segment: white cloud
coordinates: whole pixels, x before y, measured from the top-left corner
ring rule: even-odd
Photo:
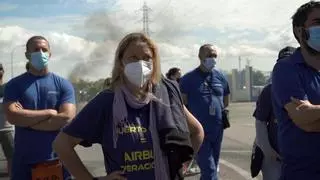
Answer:
[[[79,35],[83,33],[79,27],[83,27],[83,22],[87,18],[81,15],[60,15],[62,16],[46,17],[20,17],[16,16],[1,18],[0,25],[0,27],[9,26],[18,26],[28,30],[31,31],[39,33],[46,33],[49,31],[53,31],[62,33],[64,32],[70,34],[74,34]]]
[[[39,34],[45,36],[49,40],[52,51],[52,58],[50,64],[50,68],[55,72],[57,72],[63,76],[67,77],[74,66],[79,62],[83,62],[90,61],[89,57],[91,53],[95,48],[98,45],[94,42],[87,41],[81,38],[69,35],[52,32],[51,34],[50,32],[46,34]],[[24,66],[26,62],[24,55],[25,49],[24,45],[29,38],[34,35],[40,35],[17,26],[8,26],[0,29],[0,41],[1,61],[4,65],[7,70],[7,74],[6,78],[8,79],[11,73],[11,54],[13,55],[14,69],[14,75],[18,74],[25,71]]]
[[[156,0],[146,0],[152,10],[150,14],[150,24],[151,36],[158,44],[162,61],[163,72],[171,66],[180,66],[184,72],[196,67],[199,62],[197,57],[198,49],[202,43],[213,43],[217,46],[220,57],[219,66],[228,70],[238,66],[238,56],[251,59],[251,63],[259,69],[266,70],[271,70],[278,51],[286,45],[297,45],[291,31],[290,18],[298,6],[308,1],[304,0],[271,0],[267,1],[257,0],[203,0],[199,1],[185,0],[168,0],[164,1]],[[5,27],[0,29],[0,56],[7,65],[10,61],[10,53],[16,45],[24,44],[31,34],[41,34],[47,37],[52,45],[53,57],[51,65],[53,70],[66,77],[72,70],[79,76],[94,78],[104,77],[108,75],[112,67],[114,52],[117,44],[124,35],[130,32],[142,30],[142,11],[138,11],[142,5],[143,1],[119,0],[113,5],[114,0],[81,0],[81,3],[94,4],[101,3],[102,7],[109,5],[116,7],[117,11],[95,12],[88,17],[81,15],[74,15],[45,18],[5,18],[0,22],[0,26]],[[24,72],[23,49],[17,48],[14,54],[15,60],[22,59],[16,64],[19,72]]]

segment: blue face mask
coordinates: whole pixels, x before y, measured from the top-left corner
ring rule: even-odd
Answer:
[[[320,52],[320,26],[313,26],[308,29],[309,35],[309,37],[307,41],[308,46],[313,49],[317,51],[318,52]]]
[[[38,51],[40,52],[35,52],[31,53],[31,58],[30,62],[33,67],[38,70],[41,70],[45,68],[46,67],[47,67],[49,59],[49,53],[47,52]]]
[[[209,71],[211,71],[216,65],[216,58],[206,58],[202,63],[205,68]]]

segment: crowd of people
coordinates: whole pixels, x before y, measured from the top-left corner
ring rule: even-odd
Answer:
[[[116,50],[111,77],[106,79],[103,90],[95,97],[76,115],[74,88],[69,81],[49,70],[51,50],[48,40],[41,36],[33,36],[26,43],[26,71],[8,82],[3,83],[4,68],[0,65],[0,93],[1,101],[0,114],[0,141],[8,163],[8,172],[11,180],[71,179],[88,180],[136,180],[140,179],[157,180],[172,180],[185,178],[183,168],[195,159],[200,169],[200,180],[219,180],[218,170],[221,146],[224,130],[230,127],[228,106],[230,94],[229,84],[225,76],[217,67],[219,56],[217,49],[214,44],[203,44],[198,51],[199,65],[183,75],[179,67],[171,68],[164,76],[160,68],[161,61],[156,43],[143,33],[130,33],[121,40]],[[300,45],[298,48],[288,47],[281,50],[271,76],[270,84],[266,85],[259,97],[254,115],[256,119],[256,138],[254,145],[251,168],[253,178],[261,171],[265,180],[296,180],[301,179],[316,180],[320,179],[320,146],[318,142],[320,135],[320,60],[320,2],[311,1],[302,5],[292,17],[293,34]],[[75,145],[89,147],[93,144],[101,144],[107,176],[95,178],[84,165],[75,150]]]

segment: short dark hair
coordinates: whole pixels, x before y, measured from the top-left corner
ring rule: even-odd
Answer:
[[[179,68],[175,67],[172,68],[171,67],[167,73],[166,72],[166,76],[169,80],[171,76],[179,72],[181,70]]]
[[[213,46],[213,44],[206,44],[202,45],[199,49],[199,54],[198,55],[200,59],[200,57],[201,52],[203,52],[205,48]]]
[[[28,70],[29,72],[30,66],[30,62],[27,62],[25,66],[27,72]]]
[[[292,27],[303,27],[304,25],[304,24],[308,18],[309,14],[311,13],[313,9],[318,8],[320,8],[320,2],[318,1],[310,1],[300,6],[292,17]],[[297,36],[294,33],[295,39],[299,41]]]
[[[49,49],[50,47],[48,40],[44,37],[42,36],[31,36],[33,37],[29,38],[26,44],[26,51],[29,51],[30,46],[34,41],[39,40],[45,40],[48,44]]]

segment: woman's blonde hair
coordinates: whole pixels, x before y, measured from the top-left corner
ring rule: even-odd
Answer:
[[[111,87],[113,90],[120,85],[123,84],[124,69],[124,65],[122,61],[123,56],[127,48],[131,43],[136,42],[143,42],[147,44],[150,49],[152,53],[153,72],[152,73],[151,80],[153,84],[157,84],[160,81],[161,77],[160,60],[157,47],[156,46],[154,42],[144,34],[142,33],[131,33],[127,35],[120,41],[120,42],[117,48],[114,61],[114,66],[112,72],[111,83]]]

